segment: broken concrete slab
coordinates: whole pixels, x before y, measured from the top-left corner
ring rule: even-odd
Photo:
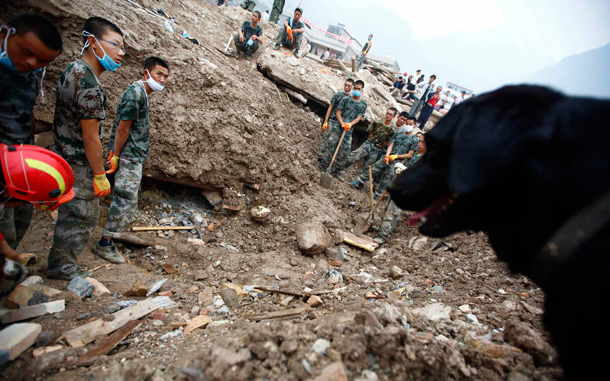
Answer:
[[[20,307],[25,307],[46,302],[53,296],[62,292],[46,286],[38,284],[31,284],[28,286],[24,286],[20,284],[9,294],[5,301],[6,306],[12,309],[16,309]]]
[[[73,278],[69,284],[66,290],[74,292],[82,299],[89,297],[93,294],[93,290],[95,289],[95,285],[84,278],[79,276]]]
[[[296,232],[296,236],[298,248],[305,254],[310,256],[322,253],[326,248],[330,246],[332,239],[328,230],[324,225],[314,222],[306,222],[298,226]]]
[[[65,299],[56,301],[38,304],[33,306],[25,307],[9,312],[4,315],[2,319],[2,323],[6,324],[24,320],[29,319],[48,314],[52,314],[66,310],[65,309]]]
[[[30,323],[21,323],[17,324],[14,324],[0,331],[0,364],[3,364],[14,359],[35,343],[37,337],[42,330],[42,326],[40,324]]]
[[[93,294],[95,296],[102,296],[107,294],[111,294],[111,293],[102,283],[95,279],[90,277],[89,277],[84,278],[84,279],[94,285]]]

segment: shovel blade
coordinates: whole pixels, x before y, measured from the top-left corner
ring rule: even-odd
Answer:
[[[365,233],[369,230],[370,226],[366,219],[362,218],[358,221],[358,222],[353,229],[353,234],[357,236],[360,236]]]
[[[331,187],[332,177],[330,174],[326,173],[322,173],[320,183],[321,186],[327,189],[330,189]]]

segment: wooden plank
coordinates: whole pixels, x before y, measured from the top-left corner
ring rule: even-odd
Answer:
[[[100,334],[106,335],[116,330],[124,325],[131,320],[138,319],[158,309],[159,305],[152,299],[147,299],[133,306],[124,309],[113,314],[114,318],[112,321],[104,321],[101,318],[72,330],[64,333],[63,337],[69,346],[82,346],[91,342]]]
[[[352,57],[351,61],[352,67],[352,72],[354,72],[354,74],[357,70],[356,65],[356,57]]]
[[[323,60],[316,56],[310,53],[308,53],[304,56],[318,63],[323,64],[324,62]]]
[[[28,307],[24,307],[16,310],[7,312],[2,319],[2,323],[5,324],[28,319],[48,314],[52,314],[66,310],[65,309],[65,300],[61,300],[53,301],[54,302],[43,303]]]
[[[222,202],[223,200],[221,194],[217,191],[203,191],[202,193],[209,203],[213,206],[215,211],[219,211],[222,207]]]
[[[311,309],[311,306],[307,305],[308,306],[297,308],[284,310],[276,311],[259,315],[251,316],[244,316],[249,320],[253,320],[257,321],[269,319],[278,319],[288,317],[296,316],[305,313]]]
[[[0,364],[13,360],[35,343],[38,336],[42,330],[42,326],[40,324],[28,323],[20,323],[18,324],[14,324],[0,331]]]
[[[380,245],[376,243],[368,237],[364,238],[362,237],[358,237],[351,233],[346,232],[344,238],[344,242],[351,245],[361,248],[367,251],[372,252]]]
[[[180,271],[172,265],[169,263],[165,263],[160,266],[169,274],[172,275],[176,275],[180,273]]]
[[[82,356],[79,359],[78,366],[90,366],[100,357],[107,354],[109,352],[129,335],[137,326],[141,324],[141,320],[131,320],[124,325],[109,336],[101,341]]]
[[[342,61],[338,60],[333,62],[337,62],[340,67],[343,72],[348,73],[349,72],[347,68],[343,63]]]
[[[194,330],[201,327],[205,328],[205,327],[213,322],[213,321],[209,316],[202,315],[198,316],[197,316],[189,321],[185,327],[183,333],[185,336]]]
[[[132,227],[132,231],[136,232],[145,231],[151,231],[170,230],[192,230],[196,228],[193,226],[174,226],[176,227],[168,226],[149,226],[147,227]]]

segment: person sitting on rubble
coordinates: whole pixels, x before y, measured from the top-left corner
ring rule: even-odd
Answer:
[[[236,49],[236,57],[237,59],[241,58],[241,53],[244,52],[248,61],[263,42],[263,28],[258,24],[261,18],[261,13],[255,10],[252,14],[251,21],[245,21],[238,30],[238,32],[234,37],[234,41]]]
[[[351,148],[352,134],[353,133],[352,126],[354,126],[364,118],[367,107],[367,103],[362,98],[362,94],[364,87],[364,82],[358,79],[354,84],[353,90],[351,96],[343,98],[337,107],[336,116],[338,123],[332,123],[332,128],[328,137],[322,164],[324,171],[330,170],[331,174],[341,181],[345,181],[340,172],[345,166]],[[336,160],[332,168],[328,168],[336,150],[337,150]],[[343,133],[342,129],[346,132],[339,149],[337,149]]]
[[[368,139],[358,148],[349,154],[346,165],[342,170],[346,169],[364,157],[364,165],[362,173],[360,177],[368,178],[368,167],[371,166],[380,159],[383,154],[383,150],[389,143],[395,132],[395,125],[393,119],[395,118],[398,110],[392,107],[387,110],[384,121],[375,121],[370,129]],[[352,186],[361,188],[361,184],[357,179]]]
[[[169,76],[169,66],[165,61],[157,57],[150,57],[145,60],[141,79],[128,86],[121,96],[109,141],[109,149],[111,153],[108,163],[110,167],[106,174],[116,173],[115,180],[113,198],[100,241],[92,248],[92,252],[112,263],[119,264],[124,263],[124,259],[119,255],[113,244],[112,238],[124,231],[131,222],[138,203],[138,193],[142,177],[143,165],[148,155],[149,149],[149,98],[152,93],[163,91]]]
[[[342,99],[351,96],[352,88],[354,84],[353,79],[349,78],[344,82],[344,90],[339,92],[335,93],[331,99],[322,127],[324,132],[323,133],[322,141],[318,156],[318,160],[321,164],[327,143],[328,138],[333,130],[334,126],[339,124],[336,118],[336,109]],[[331,128],[329,129],[329,124],[330,122]]]
[[[305,28],[304,24],[300,21],[303,11],[300,7],[296,7],[293,17],[285,21],[278,35],[277,42],[273,49],[278,50],[282,46],[290,49],[294,49],[294,54],[296,57],[300,57],[299,49]]]
[[[383,215],[379,231],[379,235],[373,241],[381,245],[385,244],[385,243],[395,228],[403,211],[391,200],[390,200]],[[405,169],[409,167],[419,160],[426,152],[426,146],[423,132],[416,135],[419,139],[417,153],[403,164],[397,163],[395,167],[395,175],[400,174]]]
[[[402,98],[409,100],[414,100],[415,98],[414,93],[416,88],[414,82],[416,78],[412,75],[408,77],[408,78],[406,86],[406,89],[402,95]]]

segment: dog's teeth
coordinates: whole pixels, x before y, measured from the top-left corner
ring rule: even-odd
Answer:
[[[421,217],[420,220],[422,223],[426,223],[427,220],[426,217]]]

